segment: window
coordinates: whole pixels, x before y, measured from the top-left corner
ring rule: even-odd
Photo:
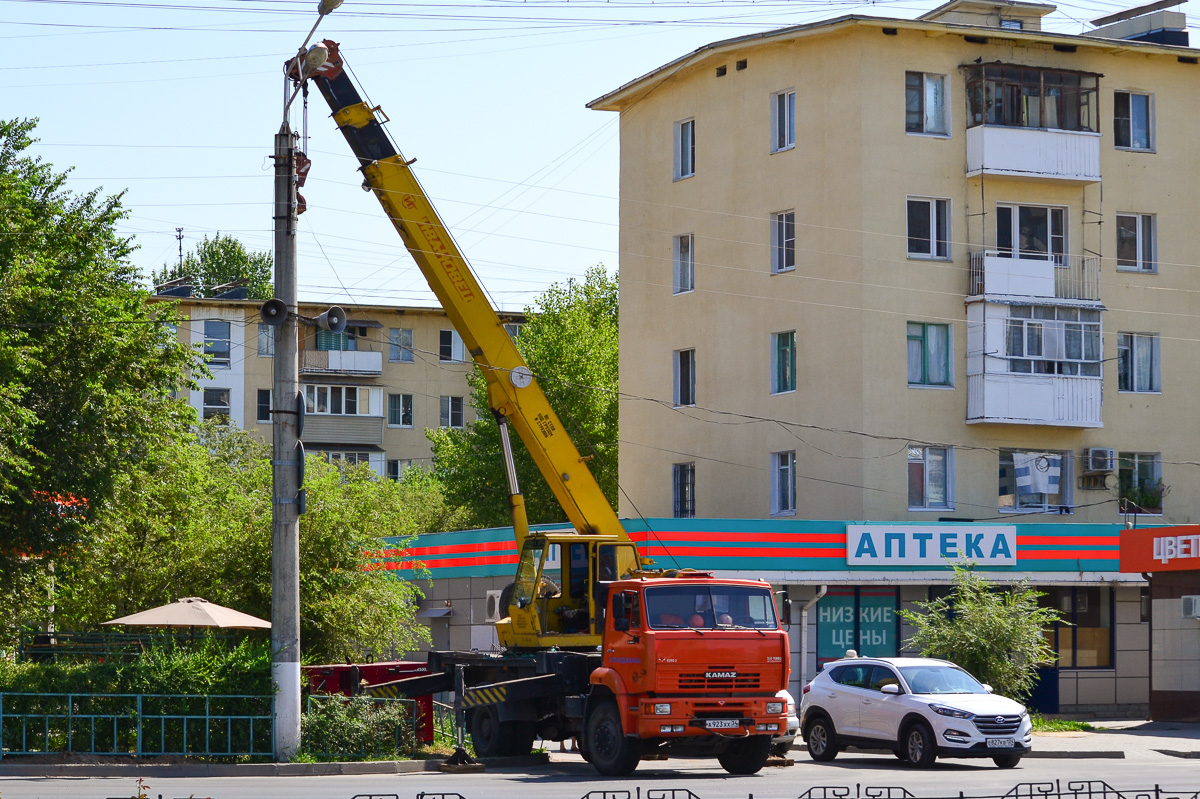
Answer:
[[[1000,26],[1002,29],[1015,30],[1023,30],[1023,20],[1015,19],[1000,19]]]
[[[793,270],[795,266],[795,215],[794,211],[789,210],[771,214],[772,273],[776,273]]]
[[[1151,95],[1120,91],[1114,93],[1114,121],[1113,126],[1115,147],[1147,151],[1153,149],[1151,99]]]
[[[351,386],[305,385],[306,413],[311,414],[352,415],[371,415],[370,391],[369,387]]]
[[[318,328],[316,332],[316,350],[321,351],[358,351],[358,340],[367,338],[367,327],[361,326],[347,327],[342,333],[335,333],[331,331]]]
[[[946,448],[917,446],[909,446],[908,451],[908,505],[910,510],[941,510],[953,508],[951,455],[952,451]]]
[[[439,425],[444,428],[464,428],[464,398],[460,396],[440,396],[440,408]]]
[[[1101,372],[1100,334],[1100,310],[1047,306],[1015,306],[1010,306],[1007,326],[1006,347],[1010,373],[1047,374],[1099,377]]]
[[[1156,334],[1118,333],[1118,385],[1119,391],[1156,393],[1161,391],[1160,339]]]
[[[674,405],[679,406],[688,406],[696,404],[695,393],[695,349],[675,351],[674,356]]]
[[[203,393],[203,419],[207,421],[219,417],[227,422],[230,415],[230,388],[204,388]]]
[[[388,427],[413,427],[413,394],[388,394]]]
[[[770,506],[772,515],[793,515],[796,511],[796,493],[795,452],[791,451],[771,453],[771,479]]]
[[[1111,668],[1113,664],[1113,601],[1111,588],[1107,586],[1091,587],[1039,587],[1043,594],[1038,600],[1039,606],[1053,608],[1060,612],[1062,620],[1045,629],[1044,634],[1057,656],[1056,666],[1060,668]]]
[[[795,330],[781,333],[772,334],[771,367],[772,372],[771,393],[775,394],[796,391],[796,367]]]
[[[949,200],[941,199],[909,198],[907,202],[907,243],[908,257],[950,259],[949,214]]]
[[[918,72],[905,72],[905,129],[907,133],[948,134],[946,94],[946,76]]]
[[[792,148],[795,144],[795,91],[789,90],[776,93],[772,95],[771,109],[772,151],[776,152]]]
[[[1161,453],[1144,453],[1120,452],[1118,460],[1118,482],[1121,513],[1161,514],[1163,509],[1163,498],[1167,492],[1162,480]]]
[[[439,360],[445,362],[465,362],[465,352],[463,342],[456,330],[439,330]]]
[[[389,362],[411,363],[414,361],[413,338],[413,330],[405,328],[391,328],[389,332]]]
[[[695,171],[695,119],[675,123],[674,172],[674,176],[677,180],[692,176]]]
[[[677,463],[672,465],[673,475],[673,518],[695,518],[695,463]]]
[[[208,358],[208,364],[210,368],[229,368],[231,351],[231,322],[216,320],[205,320],[204,325],[204,353]]]
[[[912,386],[951,386],[950,362],[949,326],[944,324],[932,324],[909,322],[907,326],[907,362],[908,384]]]
[[[274,328],[264,323],[258,323],[257,354],[260,357],[274,357],[275,342]]]
[[[410,468],[412,463],[411,459],[389,459],[386,465],[386,474],[388,478],[395,481],[399,481],[402,477],[405,471]]]
[[[363,451],[331,451],[325,453],[330,462],[343,466],[370,465],[370,453]]]
[[[261,423],[272,423],[271,408],[271,389],[257,389],[257,407],[256,420]]]
[[[997,64],[966,67],[968,102],[968,128],[982,124],[1098,132],[1098,74]]]
[[[1017,206],[997,205],[996,248],[1000,257],[1016,257],[1024,259],[1051,260],[1057,265],[1065,266],[1067,262],[1067,247],[1065,223],[1066,212],[1064,208],[1033,206]]]
[[[1056,512],[1070,512],[1071,460],[1069,453],[1042,451],[1024,451],[1002,450],[999,457],[999,509],[1003,511]]]
[[[518,336],[523,323],[515,322],[507,322],[503,324],[504,329],[511,339],[515,340]]]
[[[1117,269],[1123,269],[1150,272],[1156,272],[1156,243],[1155,216],[1147,214],[1116,214],[1117,236]]]
[[[694,257],[693,250],[694,238],[692,234],[684,234],[673,238],[673,293],[677,294],[694,291]]]

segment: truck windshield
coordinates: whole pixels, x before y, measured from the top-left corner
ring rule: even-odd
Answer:
[[[654,587],[646,589],[646,612],[650,628],[657,629],[777,629],[778,625],[773,598],[769,589],[715,584],[717,585],[689,585]]]

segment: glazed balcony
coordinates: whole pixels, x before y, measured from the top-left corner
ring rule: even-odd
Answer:
[[[1100,182],[1100,133],[995,125],[978,125],[967,129],[967,176],[988,175],[1060,180],[1082,183]]]
[[[968,296],[995,295],[1099,301],[1100,297],[1100,258],[1092,256],[1052,256],[1051,259],[1026,257],[1009,257],[995,250],[974,249],[970,253]]]
[[[1089,428],[1102,427],[1101,410],[1102,378],[1060,375],[999,373],[968,375],[968,423],[991,423]]]
[[[305,349],[300,351],[300,372],[306,374],[372,375],[377,376],[382,374],[382,352],[357,350],[358,351],[318,350]]]

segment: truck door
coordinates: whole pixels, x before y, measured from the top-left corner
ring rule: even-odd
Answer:
[[[618,592],[627,597],[630,610],[630,627],[628,631],[619,631],[615,629],[611,605],[606,615],[606,626],[604,630],[603,663],[618,672],[631,692],[637,693],[649,690],[647,683],[648,665],[645,661],[645,649],[642,633],[644,627],[642,605],[639,592],[635,590],[624,590]],[[610,594],[619,593],[613,590]]]

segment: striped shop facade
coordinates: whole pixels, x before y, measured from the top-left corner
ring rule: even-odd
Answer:
[[[1149,612],[1145,578],[1119,572],[1120,524],[869,523],[822,520],[768,519],[652,519],[624,520],[627,533],[660,568],[686,567],[715,572],[720,576],[766,579],[801,607],[825,587],[825,593],[808,612],[807,656],[801,664],[801,627],[792,627],[792,692],[821,666],[852,648],[869,655],[912,654],[903,647],[909,632],[895,611],[946,592],[952,577],[951,561],[970,562],[996,584],[1027,581],[1045,594],[1040,601],[1061,611],[1067,623],[1046,632],[1059,657],[1056,666],[1045,669],[1032,704],[1042,711],[1144,717],[1149,703]],[[380,553],[383,566],[406,579],[417,578],[427,595],[419,615],[430,624],[434,649],[491,649],[497,644],[491,623],[498,593],[511,580],[518,559],[511,527],[420,535],[406,552],[391,550]]]

